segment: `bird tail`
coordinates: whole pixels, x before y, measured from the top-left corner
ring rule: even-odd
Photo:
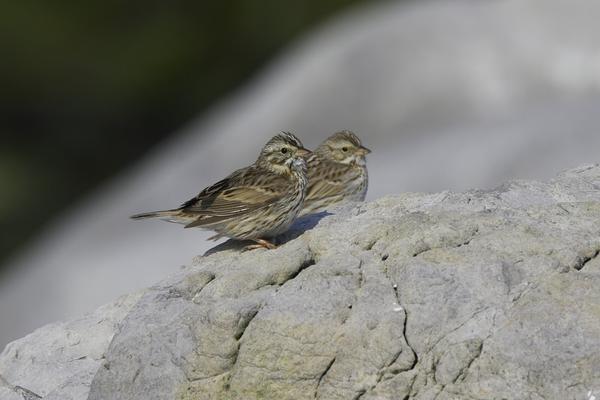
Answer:
[[[151,218],[158,218],[169,219],[176,216],[179,212],[179,210],[175,209],[171,210],[167,210],[148,212],[133,215],[129,218],[136,220]]]

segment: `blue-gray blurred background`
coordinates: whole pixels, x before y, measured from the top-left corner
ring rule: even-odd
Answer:
[[[337,129],[353,129],[373,151],[368,161],[371,183],[368,199],[409,191],[436,191],[494,187],[511,178],[548,179],[564,168],[600,161],[600,3],[583,0],[482,0],[410,1],[320,0],[200,2],[194,1],[72,1],[44,2],[26,0],[0,3],[0,346],[46,323],[85,312],[120,295],[154,284],[215,244],[204,240],[211,234],[156,221],[134,223],[127,218],[131,213],[175,206],[233,170],[253,162],[263,142],[279,130],[292,130],[311,148]]]

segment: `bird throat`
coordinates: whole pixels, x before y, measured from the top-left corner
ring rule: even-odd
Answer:
[[[292,175],[293,171],[292,170],[288,165],[283,164],[272,164],[268,166],[270,167],[269,168],[273,173],[284,176],[288,176]]]

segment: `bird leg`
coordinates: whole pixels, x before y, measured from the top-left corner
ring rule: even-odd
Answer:
[[[260,248],[273,249],[277,248],[278,247],[274,244],[266,240],[262,239],[251,239],[257,243],[258,244],[249,245],[244,248],[244,251],[247,251]]]

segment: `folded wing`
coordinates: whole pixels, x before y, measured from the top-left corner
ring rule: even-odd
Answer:
[[[317,171],[310,175],[309,180],[309,185],[306,196],[307,202],[336,197],[343,197],[349,178],[348,167],[344,165],[338,165],[334,163],[328,163],[325,168],[313,168],[312,171]],[[309,173],[311,170],[309,165],[309,167]]]
[[[182,205],[181,212],[189,216],[198,216],[194,221],[186,225],[186,227],[206,226],[222,222],[232,218],[238,218],[273,204],[285,196],[286,184],[276,184],[265,187],[265,185],[245,184],[243,179],[233,179],[229,177],[205,189],[197,196]],[[231,185],[236,181],[236,186]]]

